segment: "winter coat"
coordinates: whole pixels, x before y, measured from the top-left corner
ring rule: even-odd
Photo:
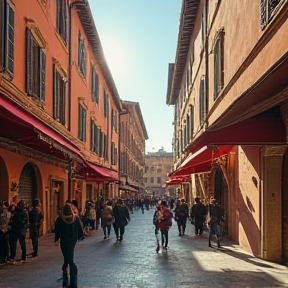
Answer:
[[[113,218],[112,206],[105,206],[103,209],[102,213],[101,211],[101,226],[103,227],[111,225]]]
[[[113,211],[114,216],[115,220],[115,226],[119,227],[123,227],[127,225],[130,220],[130,217],[128,209],[124,204],[118,204],[114,206]]]
[[[29,223],[28,212],[23,208],[19,206],[16,206],[15,210],[12,213],[12,214],[10,222],[11,229],[10,232],[13,233],[18,233],[25,236],[26,234],[26,232],[29,227]]]
[[[74,245],[76,244],[78,240],[82,240],[84,237],[83,228],[81,224],[80,220],[77,214],[73,212],[73,215],[70,215],[66,216],[66,215],[62,213],[62,215],[58,217],[55,223],[55,228],[54,232],[55,232],[54,242],[58,241],[60,239],[61,243],[67,245]]]
[[[172,225],[172,221],[171,219],[173,216],[172,212],[167,208],[162,208],[161,211],[162,215],[160,220],[159,218],[159,221],[157,225],[157,228],[163,230],[168,230]],[[158,210],[158,213],[160,214]]]
[[[30,232],[30,238],[32,237],[39,236],[39,229],[43,221],[44,217],[43,213],[40,209],[34,208],[29,212],[29,220],[30,224],[29,228]]]

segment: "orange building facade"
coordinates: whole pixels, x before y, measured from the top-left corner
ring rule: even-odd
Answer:
[[[84,209],[86,201],[102,196],[108,198],[118,197],[119,175],[119,116],[122,109],[119,95],[104,56],[98,33],[87,1],[64,1],[26,0],[18,1],[0,0],[0,199],[11,201],[12,197],[18,193],[29,205],[35,197],[40,198],[45,216],[42,233],[46,234],[50,231],[62,206],[67,199],[77,199],[79,209]]]
[[[288,260],[288,214],[286,207],[288,202],[287,175],[288,160],[287,137],[287,101],[288,97],[286,72],[288,65],[288,41],[285,37],[288,29],[287,13],[288,1],[249,1],[244,5],[238,1],[200,0],[183,1],[180,21],[178,42],[175,63],[169,65],[169,74],[167,104],[174,105],[174,172],[172,177],[192,175],[189,191],[192,197],[199,196],[208,202],[212,196],[222,205],[226,212],[224,231],[226,235],[240,244],[244,249],[258,257],[279,262]]]
[[[121,101],[123,111],[120,114],[120,162],[119,160],[120,166],[119,168],[120,172],[120,184],[119,188],[121,197],[126,198],[139,198],[139,196],[144,194],[144,185],[143,178],[145,167],[145,161],[144,157],[145,153],[145,140],[148,140],[148,136],[142,115],[139,103],[130,101]]]

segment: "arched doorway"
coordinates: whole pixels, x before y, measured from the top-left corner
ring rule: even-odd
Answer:
[[[4,200],[9,201],[9,189],[8,172],[4,161],[0,156],[0,200]]]
[[[283,159],[283,164],[282,185],[282,248],[283,246],[282,252],[282,256],[283,260],[288,260],[288,208],[287,210],[288,204],[288,148],[286,148]]]
[[[31,163],[27,163],[23,168],[21,174],[20,173],[19,186],[19,194],[22,199],[25,199],[27,205],[31,205],[32,204],[32,200],[37,197],[37,179],[35,171]]]
[[[217,167],[215,171],[214,186],[214,197],[221,207],[224,208],[225,212],[225,221],[223,227],[223,232],[224,234],[228,234],[228,222],[229,216],[228,218],[229,207],[228,186],[223,174],[221,167]]]

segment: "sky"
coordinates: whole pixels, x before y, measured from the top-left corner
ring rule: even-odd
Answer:
[[[146,152],[156,152],[163,147],[166,152],[172,152],[173,124],[173,106],[166,105],[166,98],[168,79],[168,65],[175,62],[182,0],[89,0],[90,8],[92,12],[97,31],[100,37],[106,60],[111,72],[120,97],[123,100],[138,102],[140,107],[149,139],[145,142]]]

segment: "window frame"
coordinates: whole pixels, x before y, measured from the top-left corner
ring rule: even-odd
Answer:
[[[78,111],[78,139],[83,142],[86,142],[86,132],[87,116],[87,112],[85,108],[79,102]]]

